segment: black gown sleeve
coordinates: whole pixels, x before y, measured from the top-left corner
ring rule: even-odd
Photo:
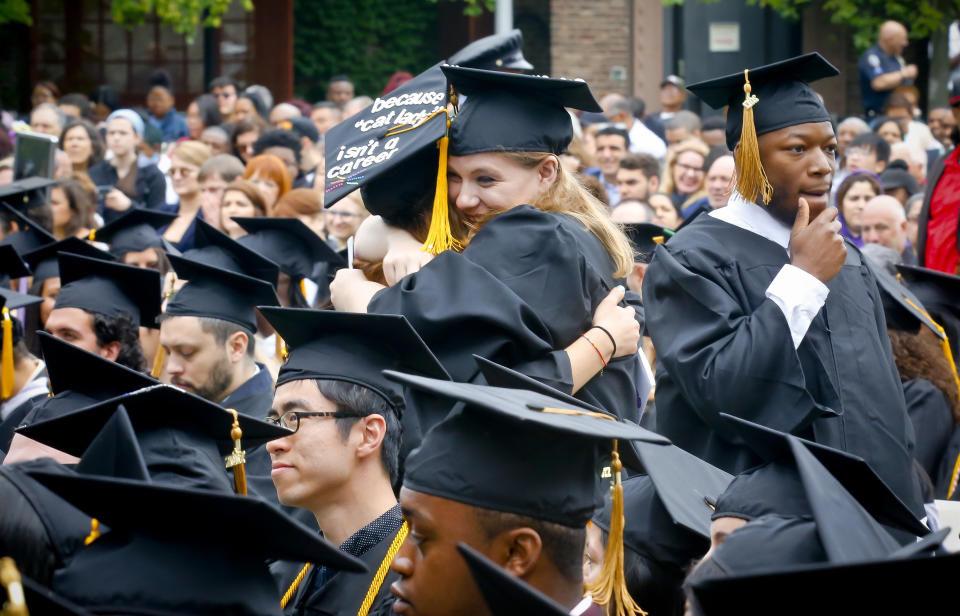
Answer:
[[[659,245],[643,279],[643,294],[648,331],[652,337],[659,361],[677,385],[680,392],[702,421],[730,440],[739,440],[718,418],[719,413],[727,413],[786,432],[800,431],[824,411],[807,391],[802,370],[784,314],[772,300],[766,299],[750,313],[738,299],[744,296],[743,285],[749,284],[749,272],[739,271],[730,264],[715,265],[698,258],[697,253],[685,252],[678,257]]]

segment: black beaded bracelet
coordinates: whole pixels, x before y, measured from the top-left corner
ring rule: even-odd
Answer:
[[[601,326],[595,325],[592,328],[600,329],[603,332],[609,337],[613,346],[613,351],[611,355],[611,360],[616,356],[617,346],[614,338],[610,332],[605,328]]]

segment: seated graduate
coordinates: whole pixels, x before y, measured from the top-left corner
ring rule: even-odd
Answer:
[[[643,440],[667,445],[666,440],[633,424],[532,391],[450,382],[390,372],[389,376],[410,387],[456,404],[450,414],[426,433],[420,447],[408,456],[400,496],[401,509],[411,533],[393,560],[392,569],[401,577],[392,585],[394,613],[418,615],[484,613],[484,604],[456,548],[461,541],[569,610],[587,608],[592,600],[583,598],[582,560],[586,523],[602,502],[598,484],[600,469],[613,440],[612,474],[617,482],[621,473],[616,440]],[[604,582],[606,593],[593,599],[621,614],[640,610],[629,600],[622,575],[611,570]],[[612,540],[607,552],[615,559],[623,544]],[[615,521],[611,536],[619,537],[621,521]],[[622,508],[622,492],[615,490],[615,499]]]
[[[689,86],[716,109],[729,104],[727,143],[736,156],[737,186],[727,206],[700,216],[656,250],[642,283],[647,325],[657,352],[657,429],[682,448],[731,473],[756,465],[756,456],[723,428],[718,414],[726,412],[862,456],[918,517],[923,511],[919,486],[913,467],[913,434],[887,336],[882,304],[873,276],[857,249],[842,239],[836,208],[828,207],[829,190],[836,163],[836,140],[829,114],[808,82],[839,73],[818,54],[814,53]]]
[[[401,463],[419,431],[414,413],[405,411],[402,387],[381,375],[384,369],[400,369],[429,376],[448,378],[440,365],[403,317],[264,307],[260,310],[286,343],[290,354],[278,377],[272,412],[279,424],[295,432],[266,444],[273,464],[271,474],[280,503],[310,511],[325,539],[368,564],[367,574],[352,573],[304,562],[278,563],[272,568],[283,592],[282,605],[289,614],[362,614],[361,606],[373,613],[390,601],[389,586],[399,576],[386,570],[407,534],[393,488],[399,485]]]
[[[440,66],[451,86],[469,97],[446,131],[444,108],[413,128],[386,131],[383,147],[408,133],[420,140],[382,165],[393,168],[424,150],[423,157],[437,156],[437,179],[426,250],[437,255],[419,270],[400,267],[390,276],[389,253],[383,259],[387,282],[400,281],[388,288],[366,280],[360,271],[340,270],[330,290],[337,310],[405,315],[457,381],[470,381],[478,375],[472,353],[511,367],[596,406],[634,420],[639,419],[640,361],[636,354],[640,317],[630,305],[620,305],[624,297],[623,278],[632,269],[633,255],[626,237],[610,220],[605,208],[562,168],[558,158],[574,136],[567,107],[599,111],[599,107],[585,82]],[[332,145],[340,134],[336,126],[328,134],[328,187],[342,175],[343,164],[333,165],[340,147]],[[451,204],[474,232],[471,237],[455,237],[456,228],[448,224]],[[346,183],[373,185],[379,176],[367,168],[358,178],[348,177]],[[403,250],[415,252],[414,262],[423,263],[421,246],[407,233]],[[424,183],[424,171],[411,171],[402,181]],[[413,91],[429,89],[417,79],[403,85]],[[381,212],[381,199],[368,202],[370,212]],[[397,184],[387,183],[377,190],[383,196]],[[327,205],[340,193],[329,187]]]

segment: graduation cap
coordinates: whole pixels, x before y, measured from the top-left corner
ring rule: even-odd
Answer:
[[[603,502],[598,477],[602,460],[612,451],[611,472],[613,479],[613,520],[607,552],[612,563],[622,556],[622,526],[623,496],[620,478],[621,465],[617,449],[619,440],[642,440],[666,445],[670,441],[638,426],[531,391],[445,381],[387,371],[388,378],[462,405],[424,435],[422,445],[407,457],[403,487],[477,507],[521,515],[581,529]],[[622,569],[604,568],[594,596],[598,604],[634,605],[626,589]]]
[[[58,239],[41,226],[10,205],[2,203],[0,212],[18,223],[19,230],[5,236],[0,245],[11,245],[21,254],[27,253],[47,244],[54,242]]]
[[[55,573],[52,588],[80,604],[93,605],[100,611],[145,614],[222,614],[251,615],[280,614],[279,593],[264,561],[270,559],[305,561],[343,571],[366,572],[364,562],[336,548],[314,531],[297,522],[272,505],[258,499],[122,479],[37,472],[32,477],[111,530],[90,538],[90,543],[75,554],[67,566]]]
[[[460,245],[454,241],[450,231],[446,180],[447,130],[449,123],[447,115],[447,80],[438,63],[402,85],[354,116],[331,128],[325,136],[326,173],[324,191],[324,206],[329,207],[354,190],[377,180],[389,171],[395,170],[366,205],[372,214],[389,216],[411,208],[411,198],[435,188],[431,224],[425,248],[435,254]],[[437,164],[426,169],[420,163],[431,159],[436,154]],[[398,191],[396,197],[391,196],[390,189]],[[416,156],[416,161],[406,162]]]
[[[472,68],[488,70],[531,70],[535,69],[524,57],[522,52],[523,44],[523,33],[518,29],[514,29],[507,33],[490,35],[472,42],[448,58],[449,64]]]
[[[23,255],[24,260],[29,264],[33,272],[33,278],[34,282],[60,277],[58,255],[62,252],[107,261],[114,261],[114,257],[110,254],[97,248],[85,241],[72,236],[61,240],[46,244],[37,249]]]
[[[490,612],[495,616],[511,616],[517,614],[536,616],[569,616],[570,612],[554,600],[511,574],[465,543],[459,541],[457,548],[464,560]]]
[[[673,445],[654,445],[639,441],[630,443],[637,449],[646,468],[648,475],[631,477],[623,482],[625,518],[624,545],[644,557],[683,568],[706,552],[710,544],[710,526],[711,506],[734,477]],[[602,510],[593,516],[593,521],[609,533],[612,502],[608,497]]]
[[[149,328],[157,328],[156,320],[161,311],[161,276],[157,271],[66,253],[59,253],[58,258],[61,287],[53,309],[71,307],[116,317],[122,314],[128,314],[136,324]]]
[[[518,151],[564,153],[573,137],[573,128],[567,107],[596,112],[603,111],[585,81],[506,73],[453,66],[443,66],[442,70],[455,90],[469,97],[451,124],[450,139],[450,154],[458,156],[486,152],[505,152]]]
[[[13,559],[8,557],[1,557],[0,562],[0,584],[8,600],[3,602],[4,614],[25,614],[30,613],[47,616],[92,616],[92,613],[66,600],[47,588],[27,577],[20,574]]]
[[[0,286],[0,332],[2,332],[2,342],[0,342],[0,396],[5,401],[13,395],[15,372],[13,348],[22,335],[22,326],[14,327],[14,319],[10,314],[12,310],[43,302],[43,298],[13,291],[5,286]]]
[[[236,217],[232,218],[249,234],[238,239],[238,243],[278,265],[279,269],[296,281],[310,276],[316,263],[325,262],[331,263],[338,269],[346,266],[346,262],[318,235],[297,218]]]
[[[172,223],[177,218],[176,214],[141,208],[131,208],[121,216],[103,227],[91,232],[88,240],[108,243],[110,253],[119,259],[129,252],[141,252],[150,248],[165,248],[159,229]]]
[[[234,271],[171,255],[170,261],[178,277],[189,281],[176,292],[167,304],[166,315],[173,317],[184,316],[207,317],[232,322],[242,326],[252,333],[257,331],[256,306],[279,304],[273,286],[262,279],[245,275]]]
[[[662,226],[650,223],[633,223],[624,225],[623,229],[634,249],[637,261],[644,263],[649,263],[652,258],[656,245],[665,243],[675,232]]]
[[[735,430],[744,443],[762,459],[773,464],[738,476],[717,501],[714,517],[732,516],[750,519],[770,513],[810,516],[812,509],[808,495],[799,480],[797,456],[790,442],[795,439],[829,472],[834,482],[839,483],[881,524],[901,529],[917,536],[927,535],[929,531],[912,512],[863,459],[849,453],[807,440],[727,414],[721,414],[722,420]]]
[[[0,244],[0,277],[5,285],[12,279],[20,278],[31,274],[31,270],[27,263],[23,260],[14,246]]]
[[[102,426],[99,431],[82,453],[79,463],[73,468],[76,472],[89,475],[98,475],[144,481],[151,481],[147,463],[137,441],[136,434],[129,416],[125,409],[121,406]]]
[[[58,182],[54,179],[39,177],[28,177],[0,186],[0,203],[19,211],[45,204],[49,202],[48,196],[49,188]]]
[[[914,293],[882,267],[875,267],[868,262],[871,271],[877,280],[888,328],[915,333],[920,329],[921,325],[925,326],[935,333],[941,340],[946,336],[932,319],[920,300]]]
[[[769,203],[774,191],[761,164],[757,136],[792,126],[808,123],[830,122],[831,117],[816,93],[808,84],[817,80],[838,75],[839,71],[818,53],[813,52],[785,60],[690,85],[688,89],[713,108],[718,109],[728,105],[726,125],[726,142],[729,149],[734,152],[737,172],[736,190],[749,202],[755,202],[761,196],[764,204]]]
[[[194,248],[180,255],[187,260],[234,272],[265,281],[275,287],[277,283],[279,268],[276,263],[241,243],[209,224],[197,219]]]
[[[290,431],[270,423],[241,414],[236,415],[219,405],[169,385],[158,384],[102,401],[47,421],[20,428],[18,433],[74,456],[82,456],[105,424],[122,408],[128,414],[151,477],[156,481],[186,487],[195,487],[218,490],[232,490],[225,474],[224,458],[233,454],[238,448],[236,440],[242,439],[242,445],[249,449],[288,435]],[[238,438],[232,433],[236,427],[241,431]],[[238,479],[237,490],[243,491]]]

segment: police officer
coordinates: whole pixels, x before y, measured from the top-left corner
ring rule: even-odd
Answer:
[[[902,24],[894,21],[887,21],[880,26],[877,44],[869,48],[861,57],[858,64],[860,80],[862,103],[867,117],[872,118],[880,113],[891,91],[902,85],[910,85],[917,76],[917,66],[912,64],[906,65],[901,55],[908,43],[907,30]]]

